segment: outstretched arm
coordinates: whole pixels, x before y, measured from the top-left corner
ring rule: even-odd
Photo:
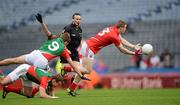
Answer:
[[[123,54],[134,55],[141,54],[140,50],[136,50],[135,52],[131,51],[126,48],[121,44],[118,46],[116,46],[120,52],[125,53]]]
[[[47,26],[43,20],[42,15],[38,13],[36,16],[36,18],[41,25],[43,32],[47,35],[48,39],[52,36],[52,34],[49,30]]]
[[[135,45],[127,41],[127,40],[122,37],[120,37],[122,44],[130,48],[132,48],[136,50],[139,50],[141,47],[139,43]]]

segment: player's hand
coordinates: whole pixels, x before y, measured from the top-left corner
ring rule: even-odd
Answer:
[[[142,53],[141,49],[135,51],[135,55],[141,55]]]
[[[140,43],[139,43],[135,45],[134,48],[136,50],[140,50],[142,47]]]
[[[81,79],[91,81],[91,80],[83,75],[82,77],[81,75]]]
[[[38,13],[39,14],[35,15],[37,20],[38,20],[39,23],[43,23],[42,16],[42,15]]]

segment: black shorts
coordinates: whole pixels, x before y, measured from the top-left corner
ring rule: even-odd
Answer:
[[[74,61],[80,62],[79,61],[79,55],[77,54],[70,54],[71,59]],[[66,59],[62,57],[60,57],[62,63],[68,63]]]

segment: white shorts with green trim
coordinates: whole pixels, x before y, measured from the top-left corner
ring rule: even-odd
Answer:
[[[25,61],[29,64],[42,69],[47,69],[48,65],[48,61],[42,54],[39,50],[35,50],[33,51],[29,54],[25,55]]]

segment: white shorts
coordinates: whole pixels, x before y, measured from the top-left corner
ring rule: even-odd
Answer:
[[[25,77],[28,69],[28,68],[31,66],[27,64],[23,64],[19,66],[15,69],[9,74],[8,75],[11,79],[11,81],[14,81],[18,79],[18,78]]]
[[[48,65],[48,61],[42,54],[39,50],[35,50],[33,51],[29,54],[25,55],[25,61],[29,64],[42,69],[47,69]]]
[[[81,47],[80,46],[79,53],[84,57],[88,57],[86,58],[94,59],[95,54],[91,51],[87,45],[86,41],[85,43],[84,41]]]

